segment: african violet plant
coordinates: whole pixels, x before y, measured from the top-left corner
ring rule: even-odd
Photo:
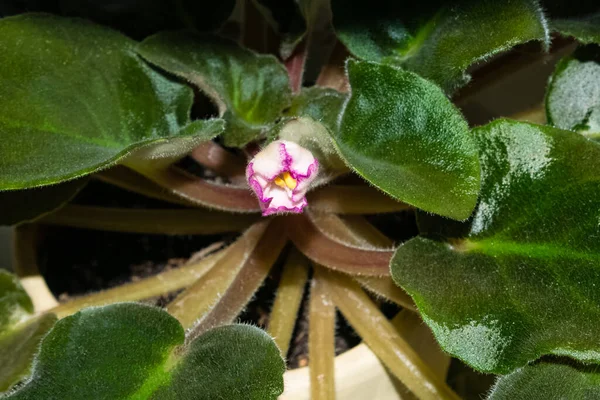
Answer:
[[[275,399],[282,393],[285,361],[306,282],[310,279],[309,336],[311,395],[313,399],[334,399],[334,344],[336,307],[404,388],[423,400],[460,398],[445,382],[448,357],[432,345],[421,349],[403,336],[410,320],[424,336],[429,328],[443,351],[481,372],[500,375],[489,399],[600,399],[599,272],[600,113],[600,15],[594,7],[531,0],[428,2],[409,5],[392,1],[301,0],[285,2],[245,0],[210,3],[165,0],[142,5],[126,0],[113,7],[94,2],[29,5],[27,12],[0,18],[0,182],[3,225],[16,225],[16,275],[0,273],[0,399]],[[212,245],[177,269],[57,304],[36,267],[37,232],[48,224],[124,232],[201,235],[243,232],[233,243]],[[560,61],[549,81],[545,102],[545,125],[503,118],[473,128],[456,106],[461,88],[477,86],[476,68],[489,61],[503,66],[497,54],[532,41],[547,53],[560,36],[582,46]],[[171,204],[170,208],[132,209],[77,204],[77,196],[93,178]],[[279,260],[284,265],[267,332],[246,324],[232,324]],[[395,244],[363,216],[401,212],[415,213],[420,235]],[[387,320],[369,292],[404,308],[394,320]],[[172,292],[179,293],[162,309],[137,302]],[[190,159],[206,173],[195,174]]]

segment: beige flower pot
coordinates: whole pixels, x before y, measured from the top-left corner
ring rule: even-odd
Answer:
[[[417,399],[397,379],[390,374],[376,356],[366,344],[363,343],[334,358],[336,398],[340,400],[380,400]],[[415,313],[404,310],[392,321],[397,330],[429,366],[438,377],[445,380],[450,362],[450,357],[442,352],[429,329]],[[287,371],[284,375],[285,390],[278,400],[310,400],[310,385],[309,366]]]
[[[346,400],[396,400],[402,398],[395,388],[393,380],[373,352],[365,344],[361,344],[335,358],[335,372],[336,398]],[[284,374],[285,392],[278,398],[282,400],[310,400],[310,389],[309,366],[288,371]]]

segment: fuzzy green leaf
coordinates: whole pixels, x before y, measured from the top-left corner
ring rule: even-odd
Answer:
[[[597,335],[597,322],[600,317],[600,244],[598,240],[600,213],[600,146],[575,133],[554,128],[506,120],[500,120],[473,130],[479,146],[482,166],[482,188],[478,206],[462,235],[442,239],[417,237],[399,247],[391,263],[392,278],[413,297],[425,321],[431,328],[444,350],[464,360],[476,369],[487,372],[506,373],[546,354],[563,355],[587,362],[600,362],[600,342]],[[449,228],[446,232],[461,231]]]
[[[6,331],[0,333],[0,369],[0,392],[5,391],[29,375],[34,357],[38,350],[39,343],[56,322],[56,316],[53,314],[43,314],[38,317],[34,317],[17,325]]]
[[[83,178],[45,187],[0,192],[0,209],[4,211],[0,216],[0,225],[12,225],[24,222],[30,222],[61,207],[75,196],[87,183],[87,179]]]
[[[31,319],[34,310],[32,302],[16,277],[4,270],[0,270],[0,392],[6,390],[11,386],[27,375],[34,354],[43,335],[48,331],[55,321],[55,317],[51,315],[40,316],[39,318]]]
[[[269,336],[256,328],[248,326],[229,326],[212,329],[182,349],[184,330],[177,320],[163,310],[135,303],[122,303],[102,307],[85,309],[59,321],[43,340],[34,367],[31,379],[24,385],[2,399],[83,399],[107,400],[144,399],[239,399],[242,392],[247,399],[276,399],[283,389],[284,364],[277,348]]]
[[[334,24],[340,38],[353,54],[366,60],[397,64],[416,72],[440,85],[448,93],[468,82],[470,78],[466,71],[469,66],[519,44],[534,40],[550,43],[546,20],[536,0],[462,0],[458,2],[425,2],[409,6],[392,0],[350,2],[338,0],[333,3]]]
[[[333,89],[317,87],[303,88],[301,92],[293,98],[291,108],[287,111],[287,115],[294,116],[303,116],[310,117],[324,125],[330,132],[335,133],[337,130],[338,121],[344,102],[347,98],[347,94],[339,92]]]
[[[173,376],[169,387],[163,388],[152,398],[158,400],[184,399],[195,400],[234,399],[263,400],[276,399],[283,391],[283,374],[285,366],[278,349],[270,337],[263,330],[247,325],[232,325],[212,329],[201,336],[192,343],[187,353],[173,372]]]
[[[341,154],[353,169],[371,183],[398,200],[411,204],[426,211],[461,220],[468,218],[476,204],[480,181],[480,170],[476,147],[466,122],[460,113],[449,101],[439,87],[413,73],[390,66],[376,63],[349,61],[348,70],[352,93],[346,104],[335,139]]]
[[[597,48],[588,47],[579,49],[572,57],[566,57],[559,62],[552,76],[548,86],[546,98],[546,112],[549,123],[559,128],[573,130],[594,139],[600,138],[600,63],[598,62],[600,53]],[[596,53],[594,58],[591,53]]]
[[[139,52],[148,61],[169,72],[190,82],[205,92],[216,103],[220,115],[228,122],[224,136],[225,144],[231,146],[242,146],[255,139],[269,128],[290,103],[291,92],[288,76],[284,67],[272,56],[256,54],[226,39],[208,35],[199,35],[183,32],[165,32],[150,37],[141,44]]]
[[[555,364],[543,362],[521,368],[510,374],[499,379],[490,393],[489,400],[592,400],[600,398],[600,369],[597,365],[587,366],[575,366],[563,364]]]
[[[206,121],[189,122],[189,114],[193,98],[192,90],[159,74],[136,55],[136,42],[112,30],[78,19],[67,19],[44,14],[25,14],[0,20],[0,121],[0,189],[18,189],[51,184],[88,174],[115,163],[141,146],[185,137],[182,141],[198,142],[197,133],[203,131]]]

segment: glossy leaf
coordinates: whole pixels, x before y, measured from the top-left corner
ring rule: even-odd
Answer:
[[[546,45],[550,42],[546,20],[537,1],[533,0],[486,0],[482,1],[464,0],[450,4],[446,2],[428,2],[407,6],[392,0],[350,2],[337,0],[333,4],[334,24],[340,38],[353,54],[366,60],[392,63],[412,70],[440,85],[445,91],[450,92],[468,82],[470,78],[466,71],[469,66],[519,44],[534,40],[542,41]]]
[[[600,372],[598,366],[575,366],[564,364],[558,364],[543,362],[521,368],[510,374],[499,379],[490,393],[488,400],[557,400],[561,399],[576,400],[591,400],[600,398]]]
[[[87,179],[79,179],[41,188],[36,188],[11,191],[4,191],[0,192],[0,207],[3,211],[0,217],[0,225],[12,225],[24,222],[30,222],[59,208],[73,198],[83,187],[87,183]]]
[[[338,37],[353,54],[362,59],[374,61],[382,61],[402,54],[401,49],[408,48],[413,38],[409,29],[402,21],[401,16],[409,12],[416,12],[415,8],[420,6],[414,3],[410,8],[403,4],[392,0],[355,1],[350,3],[343,0],[332,0],[333,16],[333,21]]]
[[[0,189],[18,189],[55,183],[85,175],[117,162],[140,146],[166,141],[170,141],[197,142],[196,134],[206,128],[204,120],[189,124],[189,113],[193,98],[192,89],[161,76],[135,54],[137,43],[114,31],[77,19],[67,19],[44,14],[26,14],[0,20],[0,54],[0,130],[2,137],[0,144]]]
[[[600,147],[578,134],[553,128],[507,120],[499,120],[474,130],[480,150],[483,182],[478,206],[463,235],[440,239],[417,237],[399,247],[391,262],[392,278],[412,296],[425,321],[431,328],[444,350],[464,360],[476,369],[487,372],[506,373],[546,354],[562,355],[588,362],[600,362],[600,344],[596,334],[600,308],[598,263],[600,259],[600,243],[597,239],[600,202],[597,195],[600,188]]]
[[[50,329],[56,318],[52,315],[44,315],[37,318],[31,319],[34,310],[33,303],[15,276],[3,270],[0,270],[0,361],[0,392],[4,391],[27,375],[33,356],[37,350],[39,342],[44,334]]]
[[[375,63],[350,61],[347,65],[352,92],[343,113],[339,130],[334,137],[344,159],[359,174],[375,186],[397,199],[427,211],[457,219],[467,219],[475,206],[479,189],[480,171],[476,147],[465,120],[437,86],[413,73],[390,66]]]
[[[277,348],[264,332],[250,326],[228,326],[209,331],[183,349],[184,331],[176,319],[160,309],[133,303],[121,303],[102,307],[86,309],[59,321],[43,340],[34,367],[31,380],[3,399],[39,399],[43,398],[116,400],[123,399],[196,399],[239,398],[240,393],[248,394],[248,399],[275,399],[282,391],[283,362]]]
[[[546,112],[549,123],[559,128],[577,131],[588,137],[597,139],[600,135],[600,63],[599,50],[592,48],[582,48],[572,57],[566,57],[559,62],[548,86],[546,98]],[[589,57],[589,53],[584,56],[589,50],[596,53],[596,57]]]
[[[225,144],[231,146],[242,146],[260,136],[279,116],[283,109],[289,106],[291,93],[288,77],[285,68],[272,56],[258,55],[227,40],[215,36],[190,34],[185,32],[166,32],[152,36],[143,42],[139,51],[144,58],[163,69],[194,84],[206,93],[216,104],[220,114],[227,122],[227,128],[224,134]]]

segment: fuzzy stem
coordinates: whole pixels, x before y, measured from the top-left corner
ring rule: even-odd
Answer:
[[[173,194],[169,191],[159,186],[140,174],[123,166],[117,166],[101,172],[94,175],[94,177],[102,181],[113,185],[131,192],[143,195],[152,198],[176,204],[191,206],[197,206],[197,204]]]
[[[235,183],[245,183],[245,170],[247,162],[246,160],[226,150],[222,147],[212,141],[207,141],[196,147],[190,154],[194,160],[205,167],[215,171],[218,175],[227,177]]]
[[[215,327],[232,322],[241,312],[264,281],[287,241],[281,220],[275,220],[271,224],[243,265],[226,291],[217,301],[205,315],[198,315],[202,319],[189,331],[188,340],[192,340],[208,330]]]
[[[389,263],[393,253],[393,249],[386,249],[362,248],[350,246],[343,242],[329,237],[319,230],[307,215],[293,215],[286,218],[288,222],[288,233],[290,238],[299,250],[312,260],[329,268],[353,275],[374,276],[390,276]]]
[[[59,225],[81,228],[109,231],[154,234],[188,235],[199,234],[212,234],[239,231],[244,229],[257,220],[257,215],[239,215],[200,209],[126,209],[72,205],[68,205],[55,212],[44,217],[39,221],[46,224]]]
[[[406,292],[396,285],[390,277],[354,277],[355,280],[362,286],[369,291],[384,298],[413,312],[417,312],[417,308],[412,299]]]
[[[308,260],[294,248],[293,248],[285,263],[274,303],[271,310],[268,330],[269,334],[273,337],[280,350],[283,357],[288,353],[290,342],[293,334],[294,326],[301,303],[306,282],[308,278]]]
[[[311,395],[311,399],[316,400],[335,400],[334,362],[335,356],[335,306],[329,295],[328,285],[323,281],[322,271],[315,270],[315,274],[311,282],[311,286],[309,310],[309,366]]]
[[[21,284],[33,302],[35,312],[40,313],[48,310],[58,305],[58,302],[48,287],[44,278],[38,270],[37,257],[37,242],[39,231],[39,226],[32,224],[23,224],[18,226],[14,230],[14,262],[13,262],[15,273],[19,278]]]
[[[396,201],[389,196],[372,188],[367,186],[337,185],[330,185],[308,193],[307,198],[311,210],[341,214],[373,214],[394,212],[412,208],[409,205]]]
[[[405,385],[418,397],[425,400],[432,400],[447,399],[458,400],[459,398],[426,364],[406,341],[401,337],[397,331],[357,283],[345,275],[324,269],[323,280],[326,284],[327,289],[337,306],[357,332],[371,349],[400,381]]]
[[[224,211],[243,212],[256,212],[260,211],[259,203],[247,186],[234,186],[214,183],[191,175],[175,167],[163,168],[139,170],[144,176],[156,184],[166,189],[171,193],[197,205],[204,206]]]
[[[263,236],[271,221],[264,220],[252,226],[231,246],[227,256],[220,259],[210,271],[197,280],[166,307],[167,311],[181,322],[185,329],[192,327],[198,319],[207,313],[224,293],[234,280],[240,270],[252,255],[255,248]]]
[[[542,125],[547,123],[546,112],[544,105],[540,103],[540,105],[518,113],[511,116],[511,118],[520,121],[529,122],[537,124],[542,124]]]
[[[54,313],[60,318],[68,316],[86,307],[103,305],[117,302],[138,301],[158,296],[181,289],[186,287],[206,274],[221,259],[229,253],[230,247],[213,253],[197,261],[193,261],[178,268],[164,272],[158,274],[144,279],[74,299],[62,304],[51,310]]]
[[[330,56],[328,63],[324,65],[316,81],[316,85],[319,86],[331,88],[343,92],[348,92],[349,88],[349,83],[344,68],[344,64],[349,55],[348,51],[342,43],[338,41],[335,46]]]
[[[429,327],[425,324],[417,313],[408,312],[408,310],[401,310],[390,322],[398,332],[411,346],[427,364],[439,379],[445,380],[450,366],[451,357],[443,352],[432,333]]]

